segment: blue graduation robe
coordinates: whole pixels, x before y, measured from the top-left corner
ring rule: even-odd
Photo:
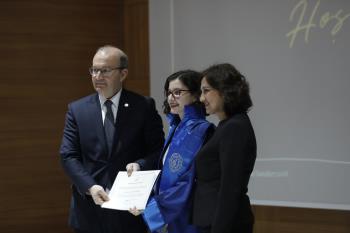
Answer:
[[[156,194],[151,197],[143,213],[143,217],[151,232],[185,233],[197,233],[195,226],[189,224],[189,216],[191,211],[190,198],[195,175],[194,158],[209,134],[213,133],[214,125],[205,120],[205,114],[198,106],[191,105],[185,106],[184,113],[184,117],[181,122],[177,115],[169,114],[168,119],[170,127],[163,151],[163,154],[168,149],[160,177],[157,183]]]

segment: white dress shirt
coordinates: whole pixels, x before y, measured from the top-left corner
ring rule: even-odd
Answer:
[[[122,88],[120,91],[111,98],[108,100],[111,100],[113,104],[112,105],[111,104],[113,113],[114,121],[115,122],[118,110],[119,103],[122,90]],[[101,105],[102,117],[102,121],[103,123],[107,112],[107,108],[104,104],[107,99],[103,96],[99,94],[99,100]]]

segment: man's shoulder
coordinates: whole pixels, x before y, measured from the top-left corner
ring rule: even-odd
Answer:
[[[142,95],[132,91],[125,89],[123,89],[122,94],[123,95],[125,95],[125,98],[130,101],[141,102],[145,102],[143,103],[148,102],[146,103],[151,102],[154,100],[151,97],[145,96]]]
[[[95,102],[98,98],[98,97],[97,93],[92,93],[94,94],[91,94],[87,96],[85,96],[81,98],[74,100],[71,102],[70,103],[71,106],[81,106],[87,104],[85,103]]]

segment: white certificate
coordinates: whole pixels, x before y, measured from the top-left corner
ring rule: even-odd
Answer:
[[[128,210],[135,207],[141,210],[145,209],[147,202],[153,186],[159,174],[160,170],[152,170],[148,171],[139,171],[133,172],[129,178],[126,171],[120,171],[117,176],[111,189],[108,195],[110,200],[102,204],[102,207],[105,208],[121,210]]]

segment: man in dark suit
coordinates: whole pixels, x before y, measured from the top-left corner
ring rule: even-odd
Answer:
[[[153,164],[145,164],[141,161],[157,161],[163,145],[164,135],[161,119],[155,108],[154,100],[134,93],[122,88],[122,84],[128,73],[128,59],[124,52],[114,46],[103,46],[96,51],[90,71],[93,85],[97,93],[82,98],[69,104],[66,119],[62,142],[60,149],[61,160],[63,168],[73,184],[69,221],[70,226],[78,233],[141,233],[146,232],[146,228],[141,218],[133,216],[126,211],[120,211],[101,208],[101,204],[108,200],[108,193],[119,170],[124,170],[128,163],[139,160],[143,169],[152,168]],[[140,160],[147,157],[152,159]]]

